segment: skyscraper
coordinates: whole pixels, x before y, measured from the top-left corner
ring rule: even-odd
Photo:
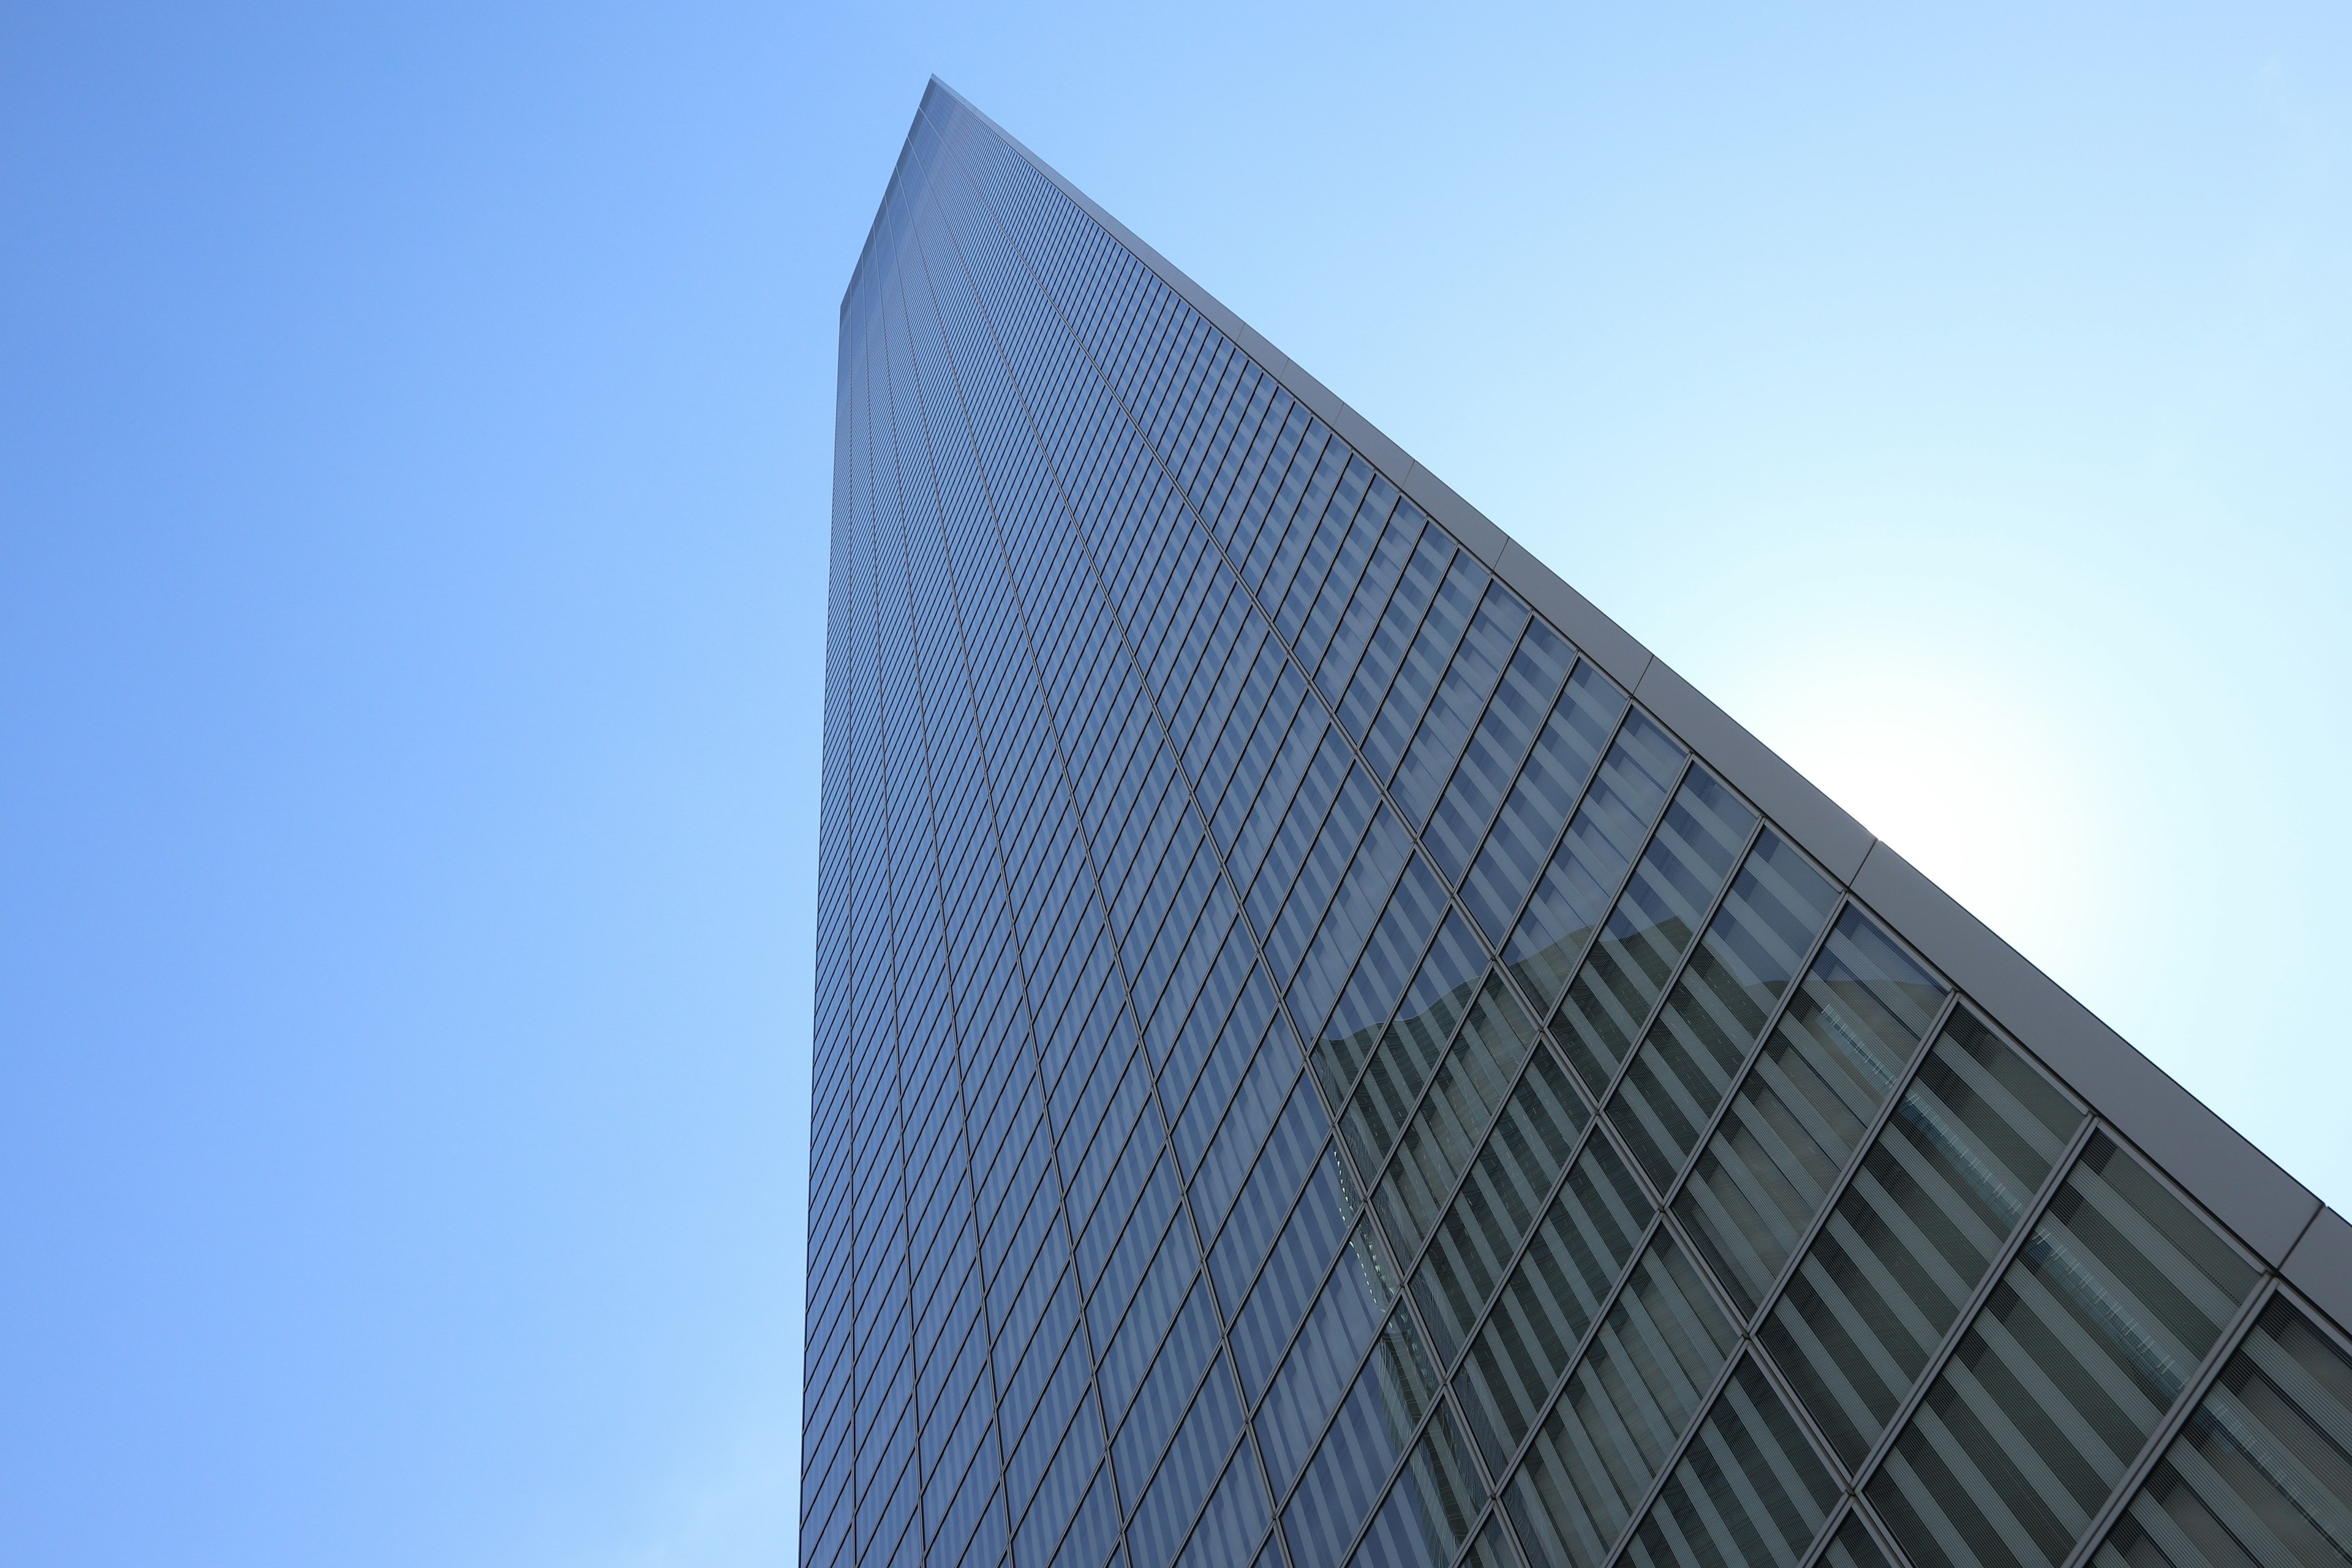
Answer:
[[[842,305],[824,763],[802,1555],[810,1566],[1498,1568],[2052,1568],[2352,1563],[2352,1229],[1488,521],[953,92],[927,92]]]

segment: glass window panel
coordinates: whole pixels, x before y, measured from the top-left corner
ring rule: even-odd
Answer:
[[[1867,1497],[1917,1568],[1990,1563],[2055,1568],[2104,1501],[2255,1282],[2255,1273],[2196,1215],[2105,1134],[2095,1135],[1869,1484]]]
[[[1379,1171],[1401,1130],[1416,1107],[1422,1089],[1444,1052],[1486,971],[1485,954],[1458,912],[1448,914],[1347,1106],[1341,1123],[1360,1170]]]
[[[1380,571],[1378,552],[1390,533],[1388,520],[1398,496],[1387,480],[1376,477],[1351,522],[1345,542],[1318,590],[1295,642],[1298,664],[1308,671],[1317,669],[1340,628],[1348,606],[1362,584],[1373,580]],[[1401,566],[1409,540],[1397,545],[1393,562]]]
[[[1534,1026],[1498,974],[1490,973],[1378,1187],[1374,1200],[1404,1258],[1414,1257],[1442,1212],[1458,1177],[1478,1148],[1488,1121],[1507,1093],[1534,1043]]]
[[[1537,1556],[1570,1568],[1597,1568],[1730,1354],[1735,1336],[1690,1261],[1662,1233],[1643,1257],[1540,1429],[1508,1490],[1509,1506],[1521,1538]]]
[[[1204,1285],[1196,1282],[1169,1332],[1112,1445],[1113,1457],[1120,1476],[1138,1478],[1149,1475],[1214,1354],[1218,1335],[1214,1310]]]
[[[1179,1152],[1192,1143],[1197,1134],[1189,1123],[1193,1110],[1217,1130],[1194,1170],[1191,1191],[1203,1227],[1212,1230],[1221,1223],[1275,1117],[1286,1111],[1302,1122],[1320,1122],[1319,1110],[1312,1115],[1293,1085],[1297,1064],[1290,1059],[1277,1026],[1269,1020],[1240,1085],[1222,1116],[1207,1073],[1185,1122],[1178,1126]],[[1223,1064],[1213,1059],[1209,1072],[1216,1072]]]
[[[1546,723],[1556,695],[1575,656],[1542,622],[1529,619],[1521,640],[1468,741],[1424,830],[1423,837],[1449,879],[1459,881],[1484,836],[1490,817],[1517,776],[1531,744]]]
[[[1391,679],[1423,624],[1423,616],[1454,561],[1454,545],[1438,528],[1424,528],[1360,655],[1344,693],[1335,704],[1339,719],[1350,734],[1361,739],[1381,710]]]
[[[1294,1329],[1309,1306],[1328,1266],[1361,1211],[1350,1183],[1333,1152],[1328,1153],[1306,1188],[1233,1322],[1231,1342],[1246,1399],[1256,1400]],[[1228,1282],[1222,1273],[1216,1281],[1222,1289]]]
[[[1486,710],[1529,618],[1524,605],[1497,582],[1490,584],[1423,711],[1413,717],[1410,740],[1396,765],[1391,786],[1393,798],[1417,829],[1424,823],[1454,769],[1454,762]]]
[[[1397,668],[1395,677],[1362,741],[1365,760],[1381,778],[1389,777],[1430,707],[1459,644],[1485,596],[1488,577],[1467,552],[1456,554]]]
[[[1283,1513],[1283,1526],[1297,1568],[1335,1568],[1399,1458],[1405,1453],[1435,1392],[1435,1376],[1406,1312],[1395,1311]]]
[[[1213,1371],[1156,1473],[1152,1476],[1128,1527],[1127,1540],[1137,1568],[1167,1568],[1213,1481],[1217,1480],[1242,1422],[1231,1379]]]
[[[1588,939],[1601,921],[1679,773],[1685,753],[1637,710],[1628,715],[1594,782],[1538,882],[1503,956],[1540,1009],[1548,1013],[1578,965]]]
[[[1848,1467],[1859,1466],[2021,1219],[2082,1119],[2079,1111],[2022,1057],[1964,1009],[1955,1014],[1759,1331],[1759,1338]]]
[[[1302,1073],[1239,1194],[1210,1256],[1221,1298],[1229,1306],[1238,1305],[1242,1292],[1289,1212],[1294,1196],[1318,1162],[1326,1157],[1328,1125],[1318,1099]]]
[[[1675,1208],[1702,1252],[1745,1311],[1752,1314],[1832,1189],[1832,1185],[1942,1005],[1946,991],[1856,910],[1847,910],[1811,969],[1800,994],[1749,1072]]]
[[[1889,1568],[1885,1553],[1859,1518],[1850,1513],[1819,1559],[1819,1568]]]
[[[1424,859],[1415,856],[1409,863],[1356,969],[1316,1045],[1317,1067],[1333,1104],[1345,1104],[1361,1069],[1381,1040],[1382,1028],[1396,1007],[1431,936],[1446,910],[1444,889]]]
[[[1424,519],[1410,500],[1402,500],[1381,532],[1380,541],[1320,659],[1313,666],[1318,688],[1335,707],[1341,703],[1360,659],[1382,620],[1391,596],[1423,535]],[[1430,572],[1433,584],[1444,563],[1439,559]]]
[[[1623,1568],[1717,1568],[1736,1563],[1745,1568],[1793,1568],[1821,1529],[1841,1491],[1830,1470],[1808,1444],[1798,1423],[1753,1361],[1744,1358],[1633,1535],[1622,1558]]]
[[[1268,1506],[1245,1446],[1230,1459],[1225,1472],[1179,1560],[1178,1568],[1227,1568],[1244,1561],[1265,1532],[1269,1521]],[[1269,1537],[1255,1568],[1277,1568],[1278,1557]]]
[[[1754,816],[1705,769],[1694,768],[1675,798],[1551,1021],[1553,1032],[1594,1097],[1602,1095],[1732,868],[1755,822]]]
[[[1624,694],[1588,662],[1579,665],[1544,721],[1528,758],[1463,885],[1465,900],[1480,925],[1499,945],[1551,850],[1555,837],[1571,814],[1625,707]]]
[[[1275,612],[1275,620],[1286,639],[1295,641],[1325,578],[1350,538],[1350,525],[1373,473],[1361,458],[1349,453],[1344,471],[1319,516],[1311,520],[1303,506],[1292,531],[1295,539],[1286,541],[1265,582],[1262,603]],[[1295,573],[1288,568],[1291,556],[1297,560]],[[1313,521],[1311,536],[1306,527]]]
[[[1414,1291],[1442,1361],[1450,1363],[1458,1352],[1521,1241],[1538,1216],[1590,1113],[1565,1072],[1548,1051],[1538,1051],[1432,1239],[1431,1248],[1414,1275]]]
[[[1768,828],[1761,834],[1611,1100],[1609,1117],[1655,1185],[1664,1191],[1695,1145],[1834,904],[1834,889],[1787,841]]]
[[[1444,1405],[1439,1405],[1350,1561],[1352,1568],[1446,1568],[1486,1500],[1484,1486]]]
[[[2095,1558],[2095,1568],[2337,1568],[2352,1562],[2352,1357],[2348,1357],[2290,1301],[2273,1300],[2142,1487]]]
[[[1294,1015],[1319,1038],[1342,984],[1348,979],[1363,947],[1377,910],[1381,908],[1411,854],[1411,840],[1393,813],[1384,805],[1379,809],[1302,959],[1288,994]]]
[[[1462,1568],[1520,1568],[1520,1558],[1507,1539],[1507,1533],[1497,1514],[1489,1513],[1475,1541],[1463,1558]]]
[[[1318,441],[1324,433],[1320,426],[1302,444],[1298,459],[1249,544],[1242,572],[1269,605],[1279,603],[1284,578],[1312,539],[1314,530],[1350,455],[1339,440]],[[1311,450],[1317,458],[1310,468],[1307,458]],[[1236,547],[1244,542],[1237,533]]]
[[[1255,1419],[1262,1452],[1276,1495],[1286,1491],[1328,1415],[1357,1369],[1357,1363],[1396,1300],[1391,1270],[1368,1225],[1359,1225],[1271,1384]]]
[[[1491,1467],[1498,1468],[1528,1432],[1648,1227],[1654,1211],[1636,1178],[1605,1138],[1591,1138],[1532,1237],[1468,1354],[1454,1384]]]

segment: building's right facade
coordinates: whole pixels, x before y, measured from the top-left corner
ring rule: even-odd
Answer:
[[[2352,1228],[1378,432],[953,93],[932,84],[845,301],[826,703],[802,1562],[1127,1568],[2179,1568],[2352,1564]]]

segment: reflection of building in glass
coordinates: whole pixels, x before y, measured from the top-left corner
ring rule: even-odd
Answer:
[[[2352,1563],[2352,1231],[1417,465],[961,100],[936,83],[926,97],[843,305],[824,757],[803,1561],[1029,1568],[1529,1564],[1538,1568],[2042,1568]]]

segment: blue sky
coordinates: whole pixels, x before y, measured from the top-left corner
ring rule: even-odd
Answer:
[[[951,81],[1479,504],[2336,1205],[2352,1206],[2343,1023],[2352,441],[2352,15],[2333,5],[1556,8],[226,5],[206,8],[18,6],[0,25],[0,1558],[38,1563],[720,1565],[785,1561],[793,1534],[822,592],[836,301],[928,73]]]

